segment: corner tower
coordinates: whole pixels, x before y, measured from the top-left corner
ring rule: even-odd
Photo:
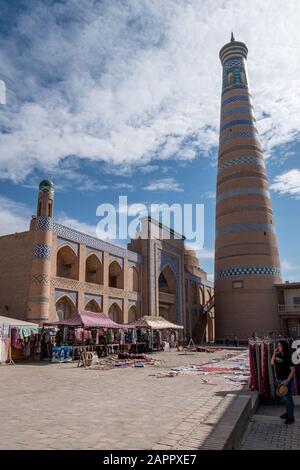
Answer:
[[[50,292],[51,268],[52,234],[52,224],[54,197],[54,187],[52,182],[44,179],[39,186],[37,210],[37,215],[35,219],[35,224],[31,227],[34,232],[34,236],[32,256],[32,263],[29,295],[27,315],[27,319],[38,323],[49,320]]]
[[[281,281],[279,254],[270,195],[263,154],[256,125],[246,66],[248,50],[244,43],[236,41],[232,33],[231,40],[220,50],[220,58],[223,69],[223,78],[217,184],[216,221],[215,268],[216,326],[216,338],[220,340],[226,337],[232,338],[235,334],[241,339],[247,339],[254,331],[260,335],[272,331],[278,331],[279,325],[277,312],[276,291],[274,284]]]

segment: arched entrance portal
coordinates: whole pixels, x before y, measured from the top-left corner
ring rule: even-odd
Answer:
[[[135,321],[139,318],[139,315],[137,309],[135,305],[132,305],[128,312],[128,322],[131,323]]]
[[[168,265],[161,272],[158,280],[159,296],[159,315],[163,317],[171,322],[176,323],[176,279],[172,271]]]
[[[76,309],[76,307],[72,300],[67,296],[64,296],[57,300],[56,305],[56,312],[57,320],[61,321],[66,319],[72,316]]]

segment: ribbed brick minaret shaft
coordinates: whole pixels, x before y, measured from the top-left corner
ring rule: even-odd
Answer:
[[[216,311],[216,339],[232,338],[235,334],[241,339],[247,339],[254,331],[261,335],[266,332],[279,330],[279,322],[277,312],[276,293],[274,284],[281,281],[279,256],[270,195],[263,155],[255,120],[246,67],[246,61],[248,50],[244,43],[236,41],[232,33],[231,41],[220,50],[220,58],[223,68],[223,80],[218,167],[216,212],[215,279]]]

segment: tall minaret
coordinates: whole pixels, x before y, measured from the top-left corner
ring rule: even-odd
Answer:
[[[52,235],[52,224],[54,197],[54,191],[53,182],[44,179],[39,186],[37,212],[37,216],[32,225],[32,230],[34,231],[33,240],[32,263],[27,316],[27,320],[34,321],[38,323],[49,320],[50,293],[51,267]]]
[[[271,201],[263,154],[256,125],[246,66],[246,61],[248,50],[244,43],[236,41],[232,33],[231,40],[220,50],[220,58],[223,68],[223,79],[220,132],[217,187],[215,257],[216,339],[232,338],[235,334],[241,339],[247,339],[254,331],[260,335],[272,331],[278,331],[279,324],[274,283],[281,282],[280,263]]]

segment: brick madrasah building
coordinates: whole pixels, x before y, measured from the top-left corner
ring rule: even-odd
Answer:
[[[174,323],[181,324],[185,327],[184,334],[192,336],[196,341],[214,341],[214,320],[213,283],[207,280],[207,275],[200,267],[195,253],[185,247],[184,238],[161,224],[148,218],[141,219],[142,231],[152,229],[152,233],[158,233],[158,238],[146,239],[137,238],[131,241],[126,249],[56,223],[53,219],[54,197],[54,188],[52,182],[45,180],[39,184],[37,213],[31,220],[29,231],[0,237],[1,262],[0,267],[0,312],[4,315],[40,323],[67,318],[78,309],[104,313],[118,323],[131,322],[144,315],[160,315]]]

